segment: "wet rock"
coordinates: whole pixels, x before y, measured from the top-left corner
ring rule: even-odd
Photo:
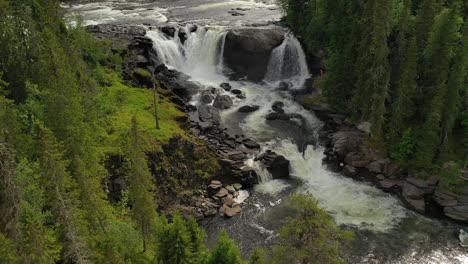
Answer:
[[[398,181],[396,180],[387,179],[380,181],[377,185],[378,187],[383,189],[386,190],[387,190],[398,187]]]
[[[356,168],[352,166],[349,165],[345,165],[343,169],[343,173],[348,176],[352,176],[356,174]]]
[[[277,120],[281,120],[285,121],[290,120],[290,117],[286,114],[284,113],[272,112],[268,114],[265,117],[266,120],[271,121]]]
[[[260,148],[260,145],[256,142],[250,139],[245,139],[244,141],[243,139],[243,144],[248,148],[252,149],[256,149]]]
[[[233,16],[242,16],[246,15],[237,11],[231,11],[233,10],[229,11],[228,10],[228,14],[231,14]]]
[[[444,214],[448,217],[456,220],[468,222],[468,204],[465,204],[467,205],[449,207],[445,207],[444,210]]]
[[[278,84],[277,88],[278,90],[283,91],[287,91],[289,88],[289,84],[283,81],[282,81]]]
[[[197,111],[197,107],[194,105],[189,104],[187,105],[186,106],[186,111],[190,112],[194,112]]]
[[[211,104],[213,102],[214,98],[214,96],[212,92],[208,90],[204,90],[206,91],[202,91],[200,95],[200,100],[202,104]]]
[[[371,172],[378,173],[382,173],[386,170],[386,166],[388,162],[384,160],[377,160],[379,161],[374,161],[370,163],[365,168]]]
[[[220,87],[226,91],[230,91],[232,88],[232,86],[228,83],[222,83],[221,82]]]
[[[361,147],[363,144],[362,140],[363,136],[362,132],[351,130],[344,131],[339,131],[332,135],[332,143],[333,149],[340,157],[344,158],[348,153],[353,152],[360,152]]]
[[[406,202],[416,211],[423,214],[425,213],[425,202],[424,198],[420,198],[422,199],[406,199]]]
[[[242,184],[238,183],[234,183],[236,184],[233,184],[233,186],[237,191],[242,189]]]
[[[260,107],[261,106],[255,105],[246,105],[241,107],[237,110],[240,112],[243,113],[249,113],[257,111]]]
[[[457,195],[450,191],[442,189],[443,188],[437,188],[435,191],[434,196],[434,200],[440,205],[445,207],[449,207],[457,205],[458,203]]]
[[[204,211],[203,213],[204,217],[211,217],[215,215],[216,215],[217,211],[214,207],[207,207]]]
[[[215,107],[219,109],[226,109],[230,108],[233,104],[233,102],[230,96],[228,95],[217,95],[215,99],[213,105]]]
[[[228,195],[229,193],[227,189],[223,188],[221,188],[216,195],[216,197],[221,198],[222,198]]]
[[[368,157],[366,157],[363,153],[357,152],[351,152],[347,154],[346,155],[345,160],[344,160],[347,165],[350,165],[357,168],[363,168],[365,167],[371,162]]]
[[[207,127],[212,127],[215,125],[219,125],[221,120],[219,111],[215,108],[211,106],[204,105],[200,105],[198,109],[199,117],[200,121],[201,121],[207,124]]]
[[[284,31],[280,29],[239,28],[229,30],[226,36],[224,50],[224,63],[230,70],[230,78],[238,80],[246,77],[249,81],[259,82],[263,80],[266,73],[272,50],[280,45],[284,39]]]
[[[162,32],[167,36],[172,38],[176,37],[175,36],[176,29],[172,26],[164,26],[160,28],[161,32]]]
[[[226,185],[226,191],[227,189],[230,194],[234,194],[236,191],[236,190],[232,185],[228,185],[227,187]]]
[[[236,98],[241,99],[246,99],[246,95],[244,93],[236,95]]]
[[[243,166],[240,173],[241,175],[241,181],[243,186],[247,188],[251,188],[255,185],[259,183],[257,174],[255,170],[255,169],[252,168],[248,166]]]
[[[225,216],[230,218],[235,216],[239,214],[242,210],[240,206],[241,205],[239,205],[232,207],[226,206],[225,211],[224,209],[224,214]]]
[[[239,95],[242,94],[242,91],[238,89],[233,89],[232,88],[231,93],[235,95]]]
[[[277,101],[272,104],[272,110],[277,113],[284,113],[283,106],[284,108],[284,103],[280,101]]]
[[[409,199],[422,199],[425,193],[423,190],[408,182],[405,182],[403,186],[403,188],[402,193],[404,198],[408,200]]]
[[[219,192],[223,186],[221,182],[219,181],[212,181],[210,185],[208,187],[208,192],[212,194],[215,194]]]
[[[385,178],[385,176],[381,174],[377,174],[379,175],[376,175],[376,178],[379,180],[384,180]]]
[[[157,67],[155,69],[156,76],[160,83],[163,88],[170,90],[175,94],[187,101],[195,94],[200,90],[200,87],[195,83],[189,80],[190,77],[178,71],[172,69],[168,69],[163,63]]]
[[[256,160],[260,161],[263,165],[271,174],[274,179],[276,179],[289,178],[290,174],[289,170],[289,166],[290,162],[285,157],[274,152],[270,151],[262,154],[257,157]]]

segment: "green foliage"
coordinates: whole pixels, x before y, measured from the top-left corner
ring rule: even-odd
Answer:
[[[14,243],[10,240],[2,233],[0,231],[0,263],[6,263],[11,264],[22,263],[18,260],[20,259],[16,251],[16,249]]]
[[[413,134],[412,129],[407,129],[403,134],[397,148],[396,152],[393,153],[393,157],[398,160],[404,164],[406,164],[414,158],[415,148],[415,140]]]
[[[240,264],[244,263],[241,258],[239,248],[235,244],[229,237],[226,231],[222,230],[220,235],[218,239],[218,243],[211,255],[207,263],[208,264]]]
[[[311,195],[294,195],[288,203],[288,206],[292,212],[292,216],[286,220],[285,224],[280,228],[279,233],[283,245],[276,247],[273,253],[275,263],[345,263],[341,256],[341,250],[353,237],[352,233],[341,230],[335,223],[333,219],[323,210],[318,207],[318,202]]]
[[[460,132],[463,127],[463,112],[466,107],[461,104],[466,97],[468,45],[466,15],[466,6],[461,1],[423,0],[347,1],[281,0],[281,6],[286,12],[286,20],[294,32],[301,37],[307,51],[325,59],[326,73],[317,80],[329,105],[336,111],[345,114],[352,122],[369,121],[372,125],[372,137],[388,149],[393,149],[395,158],[405,161],[409,169],[429,169],[450,159],[466,160],[467,154],[455,142],[466,141],[466,135]],[[411,143],[406,132],[412,130]]]
[[[152,228],[157,220],[156,205],[154,199],[154,187],[151,174],[148,169],[146,157],[140,146],[140,140],[137,121],[135,117],[133,117],[131,125],[131,131],[129,136],[128,155],[130,164],[130,172],[128,176],[130,201],[132,205],[132,215],[139,228],[143,238],[143,247],[146,251],[147,246],[152,240]]]

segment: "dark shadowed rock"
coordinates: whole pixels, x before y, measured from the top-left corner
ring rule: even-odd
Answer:
[[[200,102],[203,104],[211,104],[213,102],[214,98],[214,96],[212,92],[208,90],[205,90],[201,92],[200,97]]]
[[[219,109],[226,109],[230,108],[233,104],[233,102],[230,96],[228,95],[217,95],[215,99],[213,105],[215,107]]]
[[[250,139],[246,139],[242,141],[244,142],[243,143],[246,147],[251,149],[260,148],[260,145],[256,142]]]
[[[272,50],[281,44],[284,39],[284,31],[280,29],[239,28],[230,30],[226,36],[224,50],[224,64],[231,70],[230,74],[233,79],[240,79],[245,77],[249,80],[256,82],[260,82],[264,77],[266,73]]]
[[[228,83],[222,83],[221,82],[220,87],[226,91],[230,91],[232,88],[232,86]]]
[[[361,168],[365,167],[370,163],[370,159],[363,154],[364,153],[356,152],[351,152],[347,154],[346,155],[345,160],[344,160],[347,165],[350,165],[357,168]]]
[[[280,101],[277,101],[272,104],[272,110],[277,113],[284,113],[283,106],[284,108],[284,103]]]
[[[172,26],[164,26],[160,28],[161,32],[162,32],[169,37],[174,38],[175,36],[176,29]]]
[[[240,112],[243,113],[249,113],[257,111],[260,107],[257,105],[246,105],[241,107],[237,110]]]
[[[274,179],[278,179],[287,178],[290,176],[289,171],[289,166],[290,162],[285,157],[278,154],[270,151],[262,154],[257,157],[256,160],[260,161],[263,165],[271,174]]]
[[[204,122],[209,124],[209,126],[218,125],[220,124],[220,115],[219,111],[215,108],[211,106],[204,105],[200,105],[198,109],[199,117],[200,121]]]
[[[242,94],[242,91],[238,89],[232,89],[231,92],[233,94],[238,95]]]

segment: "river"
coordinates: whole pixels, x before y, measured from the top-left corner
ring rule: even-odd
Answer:
[[[273,1],[233,0],[165,0],[159,1],[115,1],[63,4],[69,11],[68,16],[81,15],[85,25],[108,23],[155,25],[174,23],[188,25],[178,30],[187,30],[189,38],[182,44],[178,37],[168,37],[156,29],[148,30],[147,36],[152,39],[160,60],[169,66],[187,74],[195,81],[206,87],[212,86],[217,87],[224,81],[245,93],[246,99],[234,99],[234,106],[222,112],[222,125],[234,133],[242,133],[260,143],[262,148],[272,150],[284,156],[291,161],[292,180],[274,180],[252,160],[248,161],[252,167],[257,166],[261,183],[253,189],[243,205],[244,210],[241,216],[230,219],[213,218],[202,223],[208,234],[208,243],[214,241],[220,229],[225,228],[238,243],[244,255],[255,248],[274,244],[277,238],[275,231],[288,215],[282,205],[284,200],[293,193],[310,193],[319,200],[319,204],[344,228],[356,233],[348,263],[407,263],[412,264],[441,263],[468,264],[468,251],[459,246],[458,235],[462,226],[449,221],[429,219],[405,208],[398,199],[366,183],[359,182],[328,170],[322,165],[323,147],[310,145],[303,151],[299,151],[298,144],[308,137],[314,136],[322,124],[314,115],[293,101],[288,91],[279,91],[274,89],[281,80],[291,84],[291,89],[298,89],[309,76],[305,57],[298,40],[288,33],[283,43],[273,51],[263,84],[247,82],[231,81],[224,75],[223,54],[224,42],[227,30],[238,27],[273,27],[269,24],[282,18],[280,11]],[[286,112],[301,114],[306,122],[299,130],[297,126],[273,126],[264,119],[275,100],[284,102]],[[258,105],[261,109],[249,114],[239,114],[236,109],[244,105]],[[189,25],[198,25],[196,32],[189,33]],[[194,96],[192,103],[198,104],[198,96]]]

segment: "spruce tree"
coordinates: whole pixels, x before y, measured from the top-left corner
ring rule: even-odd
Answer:
[[[455,9],[445,9],[437,16],[424,54],[425,60],[425,77],[427,81],[425,88],[426,97],[430,100],[430,109],[427,113],[423,126],[419,131],[419,138],[417,146],[416,164],[421,167],[431,167],[441,143],[442,136],[441,123],[443,119],[445,99],[449,91],[448,85],[450,68],[456,51],[456,45],[459,41],[461,36],[459,31],[463,21],[459,14],[459,10]],[[457,89],[455,86],[449,89]]]
[[[44,188],[46,193],[45,202],[50,205],[53,216],[65,241],[61,241],[64,245],[64,257],[79,264],[87,263],[91,263],[92,254],[88,242],[89,236],[84,218],[84,212],[80,209],[81,205],[78,196],[76,183],[72,178],[67,169],[68,162],[63,159],[63,154],[62,147],[57,141],[50,130],[39,125],[38,128],[38,138],[40,151],[39,162],[44,177],[41,180],[41,184]]]
[[[404,0],[401,4],[401,9],[396,28],[396,46],[391,53],[392,61],[392,78],[391,82],[392,86],[391,95],[391,102],[389,114],[389,119],[387,133],[389,141],[392,146],[398,145],[401,136],[404,130],[406,130],[411,123],[409,119],[413,116],[416,110],[415,99],[417,91],[417,69],[419,57],[416,40],[414,36],[414,26],[410,0]]]
[[[143,238],[143,247],[145,251],[148,245],[151,241],[153,232],[153,228],[157,220],[156,205],[153,192],[155,188],[152,179],[152,177],[147,164],[146,156],[141,147],[140,138],[137,121],[133,116],[131,129],[129,137],[128,154],[130,165],[130,172],[128,176],[129,190],[129,194],[132,206],[132,215],[139,228]]]
[[[218,239],[218,242],[209,259],[207,264],[242,264],[243,262],[241,258],[239,249],[236,245],[233,240],[230,239],[226,231],[222,230],[220,235]]]
[[[353,99],[353,108],[356,119],[370,121],[372,124],[373,135],[377,137],[381,136],[386,109],[385,105],[388,93],[390,70],[388,59],[389,50],[387,44],[387,38],[390,32],[390,27],[392,19],[392,0],[379,1],[375,0],[366,0],[364,4],[362,16],[360,23],[360,40],[357,51],[357,60],[355,69],[355,73],[357,77]]]
[[[51,212],[45,209],[47,207],[45,201],[45,190],[41,184],[42,173],[38,163],[32,163],[24,160],[19,163],[17,177],[21,192],[21,200],[20,204],[21,208],[18,226],[20,233],[20,240],[18,244],[21,257],[23,263],[45,264],[58,261],[60,258],[60,254],[62,247],[58,242],[57,231],[48,224],[54,220]]]
[[[324,91],[324,93],[331,107],[336,111],[344,113],[348,111],[350,106],[350,101],[353,93],[355,76],[351,70],[350,70],[355,61],[355,51],[357,42],[355,35],[358,31],[357,15],[358,9],[357,4],[353,1],[339,0],[334,3],[330,11],[331,15],[329,24],[327,27],[327,34],[329,37],[329,43],[327,48],[326,69],[327,70]]]

